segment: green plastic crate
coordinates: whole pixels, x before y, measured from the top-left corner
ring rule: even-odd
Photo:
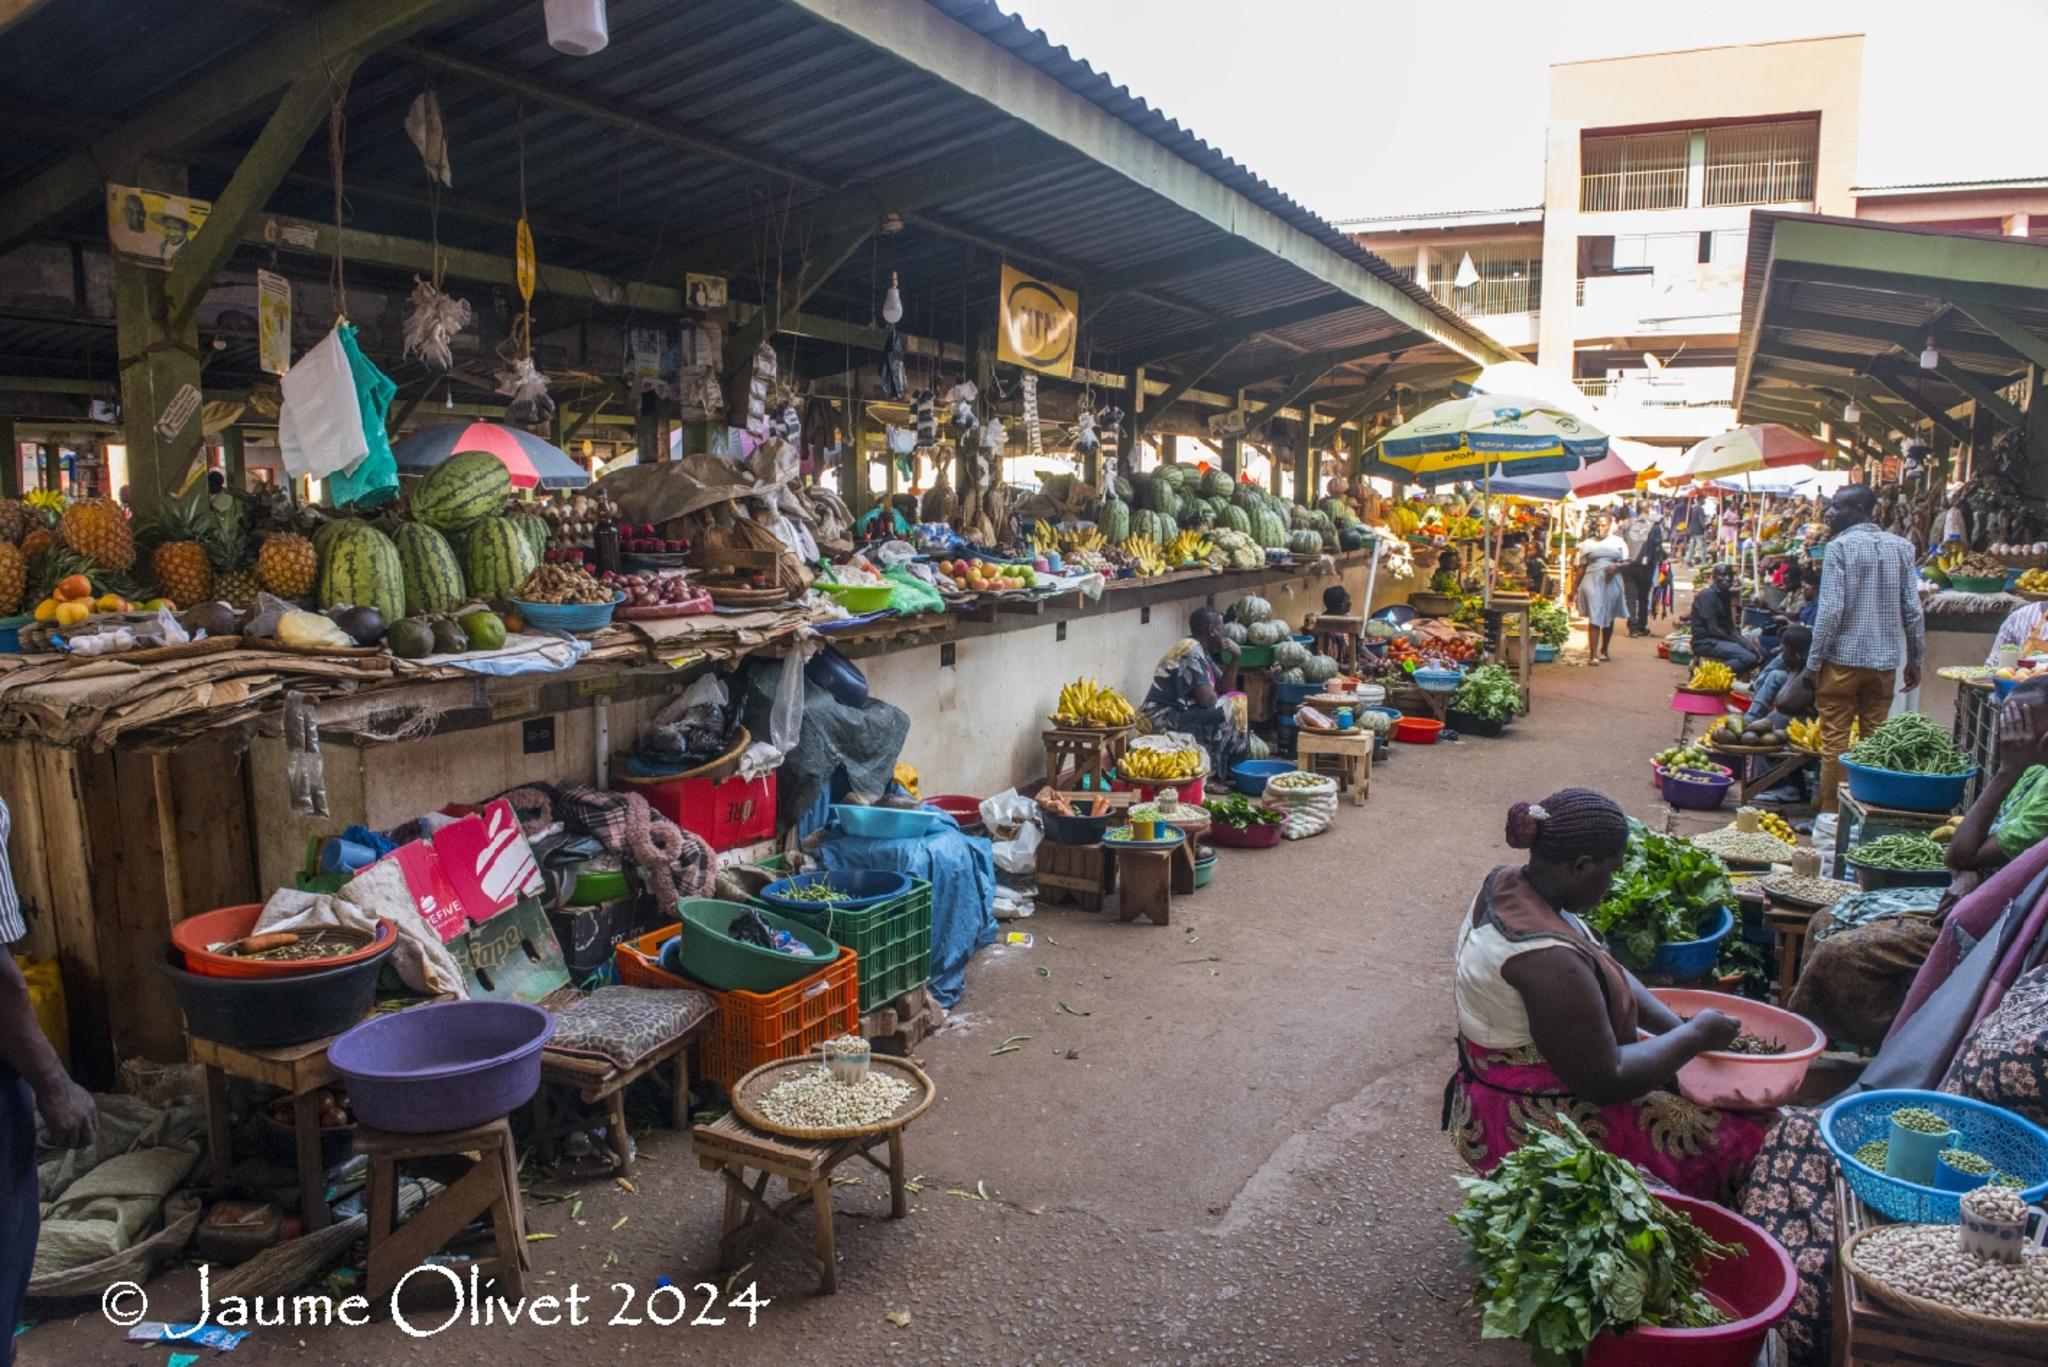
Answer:
[[[855,911],[836,911],[824,906],[814,911],[776,910],[785,918],[821,930],[838,944],[855,950],[859,972],[858,1009],[864,1016],[924,982],[929,976],[932,904],[931,883],[915,878],[909,891],[889,901]]]

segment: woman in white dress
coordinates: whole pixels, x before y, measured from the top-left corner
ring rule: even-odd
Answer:
[[[1579,605],[1587,620],[1589,665],[1611,660],[1611,642],[1614,621],[1627,613],[1622,570],[1628,558],[1627,543],[1614,529],[1608,518],[1602,516],[1595,519],[1591,537],[1578,543],[1580,566]]]

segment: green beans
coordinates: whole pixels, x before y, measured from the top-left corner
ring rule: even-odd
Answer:
[[[1901,1128],[1921,1134],[1941,1134],[1949,1132],[1952,1128],[1946,1120],[1933,1111],[1923,1107],[1905,1107],[1891,1112],[1890,1120]]]
[[[1934,871],[1945,867],[1946,848],[1923,834],[1906,832],[1887,835],[1861,844],[1848,853],[1852,861],[1873,868],[1911,872]]]
[[[1850,762],[1870,768],[1912,774],[1955,775],[1968,773],[1973,766],[1969,758],[1955,747],[1949,736],[1923,714],[1905,713],[1884,722],[1845,755]]]

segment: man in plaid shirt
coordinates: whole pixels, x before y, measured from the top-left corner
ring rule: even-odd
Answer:
[[[1866,737],[1888,717],[1894,692],[1918,687],[1925,648],[1924,618],[1918,594],[1918,568],[1911,543],[1878,529],[1872,521],[1876,498],[1868,485],[1848,485],[1833,497],[1826,516],[1830,537],[1824,562],[1807,668],[1813,686],[1822,732],[1823,762],[1818,806],[1821,812],[1833,812],[1842,775],[1840,756],[1848,748],[1852,723]]]

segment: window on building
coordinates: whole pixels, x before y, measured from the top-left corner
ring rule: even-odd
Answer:
[[[1685,207],[1687,200],[1688,163],[1691,134],[1686,130],[1587,136],[1581,146],[1581,212],[1604,212]]]
[[[1715,127],[1706,130],[1704,201],[1707,206],[1803,202],[1813,198],[1818,129],[1817,118]]]

